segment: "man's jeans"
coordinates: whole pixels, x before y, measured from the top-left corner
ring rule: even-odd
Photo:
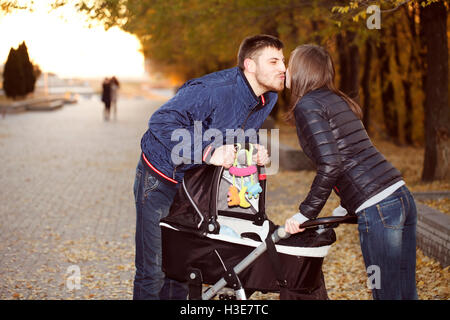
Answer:
[[[186,299],[187,295],[187,287],[183,284],[166,278],[161,269],[162,263],[160,219],[165,217],[169,213],[169,209],[172,203],[178,189],[177,185],[169,185],[162,182],[156,178],[154,173],[139,160],[136,170],[136,175],[134,185],[134,192],[136,204],[136,232],[135,236],[136,252],[135,261],[136,271],[134,283],[133,299],[139,300],[178,299]]]
[[[369,278],[367,283],[371,288],[374,299],[392,300],[397,299],[417,299],[415,274],[416,264],[416,235],[417,213],[414,200],[407,187],[403,186],[381,202],[357,213],[358,217],[358,226],[361,248]]]

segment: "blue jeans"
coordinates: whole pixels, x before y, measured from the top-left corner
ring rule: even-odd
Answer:
[[[417,213],[414,200],[406,186],[402,186],[391,195],[377,204],[358,212],[358,228],[362,253],[369,277],[368,284],[372,290],[373,298],[378,300],[417,299],[417,295],[415,275],[416,263],[416,235]]]
[[[136,272],[134,282],[133,299],[138,300],[151,300],[186,299],[187,295],[187,286],[176,281],[166,278],[162,270],[161,230],[159,225],[160,219],[167,216],[171,205],[178,189],[177,185],[169,185],[160,181],[150,169],[145,167],[140,158],[136,171],[136,175],[134,185],[134,191],[136,207],[136,230],[135,239],[136,249],[135,262]]]

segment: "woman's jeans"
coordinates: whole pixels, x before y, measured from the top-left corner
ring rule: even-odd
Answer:
[[[403,299],[417,299],[415,275],[416,263],[416,235],[417,213],[414,200],[406,186],[402,186],[391,195],[377,204],[358,212],[358,226],[361,248],[368,275],[367,285],[372,289],[373,298],[386,300]]]
[[[169,185],[158,180],[152,172],[139,160],[136,170],[136,175],[134,185],[134,191],[136,206],[136,228],[135,241],[136,249],[135,262],[136,272],[134,282],[133,299],[139,300],[178,299],[186,299],[187,295],[187,286],[178,282],[166,278],[162,270],[161,230],[159,225],[160,219],[167,216],[171,205],[178,189],[177,185]]]

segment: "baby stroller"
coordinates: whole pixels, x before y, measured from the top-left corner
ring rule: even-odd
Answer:
[[[329,217],[306,221],[301,227],[308,228],[303,232],[289,237],[282,227],[278,227],[267,218],[265,210],[266,177],[264,173],[264,167],[257,167],[251,164],[252,145],[247,144],[245,149],[240,150],[239,144],[235,164],[229,169],[213,166],[202,166],[191,170],[186,173],[167,217],[160,221],[162,240],[162,267],[167,277],[182,282],[187,282],[189,286],[189,299],[209,300],[218,294],[220,299],[235,299],[244,300],[255,291],[280,293],[280,299],[328,299],[322,271],[323,260],[336,238],[333,228],[342,223],[356,223],[356,216]],[[219,294],[225,287],[232,289],[231,294]],[[203,285],[212,285],[204,291]]]

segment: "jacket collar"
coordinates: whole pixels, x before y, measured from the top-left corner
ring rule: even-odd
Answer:
[[[238,79],[240,79],[240,87],[239,85],[241,95],[247,108],[251,109],[258,105],[262,103],[266,106],[269,102],[269,100],[272,100],[271,93],[276,95],[276,93],[270,92],[266,92],[260,97],[256,96],[245,75],[239,67],[235,67],[238,69]]]

